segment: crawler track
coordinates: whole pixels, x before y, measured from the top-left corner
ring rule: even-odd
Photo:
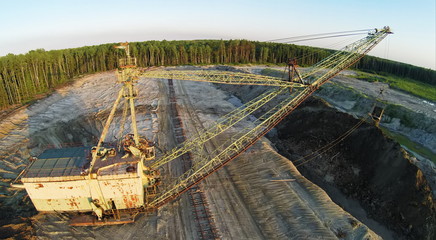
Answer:
[[[201,185],[197,184],[189,189],[187,192],[189,196],[189,200],[191,205],[193,209],[193,216],[196,223],[197,228],[200,239],[219,239],[219,235],[216,227],[214,221],[213,217],[209,209],[208,202],[206,197],[201,188]],[[171,119],[173,126],[174,134],[178,145],[187,139],[184,131],[183,124],[178,111],[176,94],[175,93],[173,81],[172,79],[168,79],[170,109]],[[180,157],[182,163],[183,171],[189,170],[192,166],[191,156],[188,152]]]

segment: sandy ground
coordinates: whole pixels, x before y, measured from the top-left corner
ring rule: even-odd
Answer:
[[[379,237],[364,225],[331,201],[325,192],[302,176],[289,160],[278,154],[266,139],[262,138],[259,142],[224,168],[213,174],[200,184],[206,195],[219,233],[223,239],[379,239]],[[42,143],[58,144],[69,140],[89,143],[86,137],[94,133],[92,129],[101,127],[118,89],[113,72],[105,72],[88,76],[25,109],[21,109],[0,122],[1,159],[0,163],[2,183],[6,183],[18,173],[27,163],[27,158],[33,153],[41,151]],[[190,206],[185,193],[179,199],[168,204],[151,216],[138,216],[136,223],[119,226],[89,227],[71,227],[67,224],[69,217],[64,214],[37,214],[32,219],[31,234],[42,239],[199,239]],[[234,108],[227,100],[227,95],[210,84],[175,81],[180,108],[188,135],[210,125],[213,120]],[[138,99],[137,105],[144,110],[138,111],[138,127],[141,133],[152,139],[156,140],[161,149],[168,149],[174,146],[173,134],[168,119],[167,87],[164,80],[140,80],[138,87],[142,97]],[[23,201],[24,192],[17,193],[5,185],[2,189],[2,204],[15,207],[27,208]],[[180,163],[176,160],[161,170],[166,179],[176,177],[180,172]],[[211,148],[227,137],[223,136],[207,146]],[[118,129],[112,127],[108,138],[113,138]],[[156,109],[157,117],[144,109]],[[78,121],[78,126],[68,125],[73,121]],[[278,182],[273,180],[288,179],[288,182]],[[68,134],[68,132],[80,132],[80,134]]]
[[[268,140],[263,139],[228,165],[207,179],[203,185],[211,203],[212,212],[216,217],[218,227],[224,239],[310,239],[319,238],[334,239],[343,233],[345,238],[354,239],[360,239],[365,237],[376,238],[376,235],[332,202],[325,192],[302,176],[289,160],[278,154],[271,146]],[[229,103],[225,100],[228,96],[218,90],[210,84],[183,82],[178,82],[180,95],[188,95],[189,99],[183,100],[185,112],[196,110],[199,119],[189,118],[194,123],[188,124],[189,130],[186,132],[195,132],[193,128],[209,125],[216,116],[216,112],[220,113]],[[288,182],[277,182],[273,180],[292,180]],[[192,115],[186,114],[186,119]]]
[[[432,118],[436,118],[436,107],[433,103],[403,92],[390,88],[389,88],[388,84],[379,82],[368,82],[345,76],[343,76],[347,74],[343,74],[338,77],[332,80],[333,82],[343,84],[341,85],[349,86],[374,98],[378,97],[380,89],[384,90],[382,97],[382,99],[390,103],[394,103],[405,107],[409,109],[413,110],[418,113],[424,113]]]

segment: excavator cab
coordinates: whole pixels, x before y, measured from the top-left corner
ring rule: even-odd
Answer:
[[[379,122],[381,121],[384,111],[384,107],[377,104],[376,103],[373,107],[371,114],[370,114],[376,126],[379,126]]]
[[[373,106],[370,114],[369,114],[374,122],[375,126],[377,126],[378,127],[383,115],[385,108],[385,104],[381,102],[384,90],[382,87],[380,90],[379,96],[375,102]]]

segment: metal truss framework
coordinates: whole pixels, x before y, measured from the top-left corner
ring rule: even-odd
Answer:
[[[147,207],[152,208],[157,208],[175,198],[236,157],[252,145],[276,125],[321,86],[340,72],[355,63],[387,36],[392,33],[388,26],[372,33],[360,40],[347,46],[343,49],[333,54],[312,67],[301,77],[306,81],[306,85],[299,84],[299,89],[290,96],[268,110],[265,114],[255,121],[253,127],[248,127],[232,136],[228,141],[211,153],[211,157],[200,157],[191,168],[170,184],[165,184],[163,190],[156,198],[151,201]],[[255,99],[248,104],[247,108],[239,108],[220,120],[209,130],[204,132],[194,139],[175,149],[156,162],[153,166],[158,167],[204,143],[232,126],[268,102],[284,90],[281,89]],[[221,83],[279,86],[291,88],[290,84],[297,85],[293,82],[286,82],[260,76],[240,73],[234,74],[219,74],[215,72],[209,73],[202,71],[177,71],[173,73],[169,71],[165,77],[177,79]],[[143,75],[149,77],[154,76],[150,72]],[[164,77],[161,71],[154,75]]]
[[[173,149],[157,161],[151,165],[151,168],[155,169],[173,160],[187,152],[192,151],[196,149],[202,148],[204,143],[222,133],[239,122],[244,119],[257,110],[276,97],[284,92],[288,88],[280,88],[273,91],[268,91],[247,103],[229,113],[215,122],[215,124],[206,130],[202,131],[194,138],[184,142],[178,147]]]
[[[246,73],[237,72],[219,71],[197,70],[150,70],[152,71],[147,71],[141,74],[141,77],[161,79],[171,79],[184,80],[215,83],[224,84],[247,85],[261,85],[265,86],[286,87],[288,88],[293,87],[305,87],[305,85],[298,83],[286,81],[280,78]]]

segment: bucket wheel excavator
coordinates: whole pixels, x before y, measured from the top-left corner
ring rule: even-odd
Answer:
[[[66,176],[62,175],[41,175],[42,170],[38,161],[50,162],[52,158],[46,154],[30,164],[20,175],[20,179],[38,210],[45,211],[92,211],[100,219],[110,215],[115,221],[92,220],[92,222],[76,221],[75,226],[126,223],[120,219],[123,211],[128,211],[131,215],[146,211],[153,211],[178,197],[245,151],[281,121],[321,86],[334,77],[341,71],[353,65],[392,32],[389,27],[370,31],[368,35],[336,52],[301,73],[296,69],[296,62],[291,59],[288,64],[290,73],[288,79],[237,72],[200,70],[170,70],[158,68],[141,69],[137,67],[136,58],[130,56],[128,42],[115,47],[125,50],[126,56],[120,59],[117,74],[121,88],[110,112],[97,145],[90,150],[88,164],[77,173]],[[136,124],[135,99],[138,94],[134,84],[141,78],[185,80],[225,84],[270,86],[271,89],[217,120],[213,125],[156,158],[154,143],[144,137],[139,136]],[[167,182],[161,181],[159,170],[167,164],[183,155],[203,148],[207,143],[225,132],[231,136],[208,155],[197,155],[189,169],[175,179]],[[122,103],[123,108],[118,140],[114,145],[106,141],[109,129],[114,120],[117,110]],[[267,111],[248,126],[236,133],[228,130],[261,108],[267,106]],[[47,197],[43,191],[45,186],[49,191],[60,183],[78,190],[69,192],[65,191],[62,196],[55,196],[60,206],[52,204],[54,196]],[[131,133],[123,136],[124,127],[130,108]],[[71,205],[63,205],[62,201],[70,201]],[[77,159],[73,153],[71,159]]]

